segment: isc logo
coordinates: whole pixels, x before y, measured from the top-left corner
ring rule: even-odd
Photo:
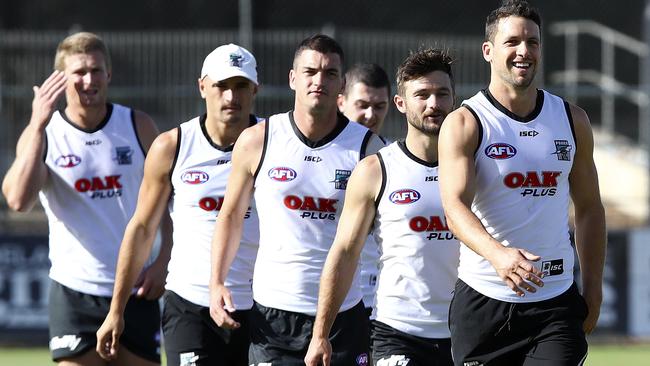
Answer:
[[[542,271],[545,276],[548,276],[559,275],[563,273],[563,259],[558,259],[554,260],[548,261],[543,261],[542,264]]]
[[[297,177],[297,173],[293,169],[286,167],[276,167],[269,170],[268,175],[271,179],[282,182],[291,181]]]
[[[67,155],[63,155],[59,157],[55,160],[55,164],[60,167],[66,168],[70,168],[78,165],[82,162],[80,157],[73,154],[69,154]]]
[[[197,184],[201,184],[207,182],[209,179],[209,175],[206,173],[202,171],[196,170],[192,170],[194,171],[190,171],[184,172],[181,176],[181,180],[185,183],[194,185]]]
[[[524,137],[534,137],[538,135],[540,133],[535,130],[528,130],[526,131],[521,131],[519,132],[519,136]]]
[[[508,159],[514,157],[516,154],[516,148],[506,143],[495,143],[488,146],[485,150],[485,154],[489,157],[493,159]]]
[[[410,204],[415,202],[419,200],[421,196],[419,192],[415,190],[411,189],[401,189],[391,193],[389,196],[389,200],[396,204]]]

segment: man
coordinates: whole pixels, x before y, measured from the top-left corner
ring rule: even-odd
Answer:
[[[390,82],[386,73],[378,64],[364,63],[366,64],[356,64],[345,73],[345,85],[344,92],[338,96],[337,102],[339,110],[349,119],[365,126],[379,136],[380,132],[389,109]],[[365,243],[360,260],[361,289],[363,296],[363,301],[369,317],[375,302],[375,297],[379,256],[378,247],[371,234]]]
[[[136,211],[127,228],[121,248],[113,300],[106,320],[97,333],[97,352],[108,361],[118,356],[118,341],[124,325],[123,310],[133,283],[151,248],[154,232],[167,205],[166,197],[171,196],[169,207],[173,222],[174,240],[166,286],[163,326],[167,364],[176,366],[211,365],[248,366],[249,336],[246,326],[235,330],[219,328],[210,318],[209,309],[210,245],[215,221],[223,201],[227,179],[230,172],[233,144],[243,130],[258,121],[250,114],[258,85],[255,57],[245,49],[233,44],[219,46],[205,58],[198,84],[200,95],[205,101],[207,113],[182,124],[178,128],[163,133],[155,140],[145,165],[145,174]],[[233,292],[235,312],[232,317],[247,325],[249,310],[253,305],[251,284],[259,234],[256,212],[247,209],[241,244],[225,285]]]
[[[218,325],[229,328],[242,326],[230,316],[233,306],[230,292],[223,284],[238,246],[241,223],[253,191],[260,222],[260,241],[253,282],[254,303],[250,320],[251,336],[250,365],[302,365],[307,348],[317,304],[318,278],[336,230],[348,177],[356,164],[367,152],[374,153],[383,144],[372,132],[338,114],[336,99],[343,86],[342,68],[343,51],[336,41],[325,35],[315,35],[304,40],[295,52],[293,67],[289,73],[289,85],[295,92],[295,106],[293,111],[272,116],[265,122],[245,130],[235,145],[232,168],[222,209],[218,217],[213,240],[210,312]],[[332,340],[335,350],[333,358],[337,364],[347,365],[368,357],[368,323],[358,286],[346,299],[336,325],[337,332]]]
[[[381,133],[380,132],[389,109],[390,84],[387,74],[379,65],[370,63],[363,63],[355,65],[346,72],[345,77],[345,87],[343,93],[338,96],[337,102],[339,111],[352,121],[358,122],[377,134]]]
[[[440,137],[440,169],[442,198],[449,225],[462,242],[459,269],[459,276],[450,310],[450,323],[455,365],[522,364],[576,365],[583,363],[587,350],[585,333],[590,333],[596,325],[602,296],[602,278],[605,250],[605,222],[593,157],[593,139],[588,117],[583,110],[545,91],[537,89],[535,77],[541,61],[541,22],[539,14],[524,1],[508,1],[488,16],[486,24],[486,39],[482,47],[484,59],[490,63],[491,75],[489,87],[463,103],[464,107],[450,114],[442,129]],[[575,237],[582,278],[582,297],[573,279],[574,254],[569,237],[568,210],[570,197],[575,207]]]
[[[329,365],[331,350],[328,337],[336,312],[349,288],[365,238],[373,225],[376,240],[382,251],[376,307],[376,318],[372,323],[372,358],[376,365],[451,365],[451,346],[447,322],[448,310],[452,290],[457,277],[459,243],[446,227],[438,190],[437,147],[438,133],[445,117],[453,108],[454,98],[451,59],[446,53],[431,48],[410,55],[399,67],[397,73],[398,94],[393,98],[398,110],[407,116],[407,140],[393,143],[359,163],[351,176],[339,227],[321,278],[318,310],[309,351],[305,359],[307,366]]]
[[[107,103],[107,90],[111,77],[111,63],[106,44],[95,34],[83,32],[66,37],[58,46],[54,64],[55,70],[40,87],[35,87],[31,118],[18,143],[16,158],[4,179],[2,188],[9,206],[16,211],[28,211],[33,206],[38,194],[48,217],[51,267],[50,272],[51,284],[49,298],[50,324],[50,348],[53,360],[62,365],[96,365],[104,363],[95,351],[95,333],[108,310],[113,288],[119,244],[127,223],[134,211],[139,187],[142,179],[145,155],[158,131],[149,115],[117,104]],[[162,293],[170,247],[169,235],[164,232],[162,249],[155,262],[143,274],[144,281],[126,307],[126,317],[134,319],[123,335],[124,350],[115,363],[121,365],[159,365],[159,309],[157,299]],[[55,111],[57,102],[64,93],[67,104],[64,110]]]

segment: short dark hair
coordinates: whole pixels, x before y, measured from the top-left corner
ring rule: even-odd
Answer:
[[[442,71],[449,75],[452,88],[454,88],[454,80],[452,68],[453,59],[447,51],[442,49],[426,48],[410,54],[401,64],[398,68],[396,75],[397,83],[397,91],[399,95],[404,96],[406,82],[426,75],[434,71]]]
[[[334,53],[339,55],[342,65],[344,61],[344,54],[343,50],[337,41],[330,37],[326,35],[322,34],[315,34],[305,39],[300,43],[295,52],[294,57],[294,62],[300,55],[303,51],[308,50],[313,50],[325,54],[330,53]]]
[[[347,95],[352,87],[357,83],[362,83],[373,88],[387,88],[388,95],[390,96],[390,84],[388,76],[385,70],[379,65],[372,63],[358,63],[351,67],[345,74],[346,84],[344,91],[344,95]]]
[[[539,11],[535,8],[529,5],[527,1],[523,0],[504,0],[501,6],[490,13],[486,19],[485,30],[485,41],[489,41],[493,42],[495,36],[498,23],[500,19],[512,16],[522,17],[533,21],[539,28],[541,33],[542,23]]]

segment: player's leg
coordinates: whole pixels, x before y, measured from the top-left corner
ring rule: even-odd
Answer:
[[[537,304],[537,308],[530,309],[529,314],[534,320],[543,325],[533,340],[533,345],[526,355],[523,365],[548,365],[569,366],[582,365],[586,357],[588,348],[585,335],[582,326],[587,314],[587,306],[574,283],[566,292],[555,298],[543,301]]]
[[[123,366],[158,366],[161,364],[160,361],[155,362],[147,359],[135,354],[130,351],[125,347],[121,347],[118,354],[117,359],[110,365]]]
[[[369,323],[367,313],[361,301],[352,308],[338,314],[332,326],[330,333],[330,340],[333,350],[331,363],[333,366],[354,365],[364,366],[369,364],[370,354]]]
[[[93,349],[89,349],[84,353],[75,357],[58,359],[58,366],[106,366],[107,362],[101,358],[97,352]]]

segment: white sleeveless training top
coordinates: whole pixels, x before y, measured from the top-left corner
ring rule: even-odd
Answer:
[[[76,291],[97,296],[112,296],[117,258],[125,228],[135,210],[140,185],[143,175],[144,151],[138,138],[132,110],[117,104],[108,104],[106,117],[95,130],[84,130],[70,122],[62,111],[54,112],[45,130],[47,141],[45,161],[49,171],[48,180],[39,194],[41,202],[48,218],[50,251],[49,256],[51,262],[50,277],[55,281]]]
[[[375,236],[381,252],[376,304],[376,320],[408,334],[428,338],[449,338],[448,310],[457,276],[459,256],[459,243],[447,226],[440,198],[438,179],[438,166],[422,160],[410,153],[403,141],[398,141],[379,151],[378,155],[381,164],[383,177],[382,188],[378,196],[377,212],[375,220]]]
[[[293,112],[271,116],[266,124],[264,149],[261,162],[256,173],[254,195],[260,219],[260,246],[254,274],[253,289],[255,300],[264,306],[311,315],[316,315],[319,281],[326,257],[334,239],[343,203],[348,178],[361,157],[372,134],[368,129],[341,116],[335,129],[320,142],[312,143],[299,131],[293,119]],[[340,311],[350,309],[362,299],[356,275],[352,285]]]
[[[569,177],[576,149],[576,144],[573,123],[568,104],[560,98],[545,91],[538,90],[536,109],[527,117],[518,117],[501,105],[486,90],[463,102],[479,122],[480,142],[475,155],[476,177],[476,193],[471,208],[489,233],[504,245],[521,248],[542,257],[536,264],[544,273],[544,287],[538,288],[536,293],[526,293],[525,297],[519,297],[501,280],[489,262],[465,246],[461,247],[459,278],[483,295],[502,301],[515,303],[539,301],[555,297],[567,290],[573,282],[574,253],[570,242],[568,221],[569,199]]]
[[[176,157],[170,178],[174,190],[169,205],[170,215],[173,221],[173,247],[169,264],[166,288],[191,302],[205,307],[209,306],[209,285],[211,258],[211,244],[216,218],[223,202],[227,182],[231,169],[232,146],[222,148],[212,142],[205,127],[206,115],[202,115],[180,125]],[[252,308],[252,277],[259,239],[258,220],[253,202],[252,207],[246,212],[239,249],[229,271],[225,284],[231,292],[234,305],[238,311]],[[251,116],[251,124],[257,123],[254,116]]]

